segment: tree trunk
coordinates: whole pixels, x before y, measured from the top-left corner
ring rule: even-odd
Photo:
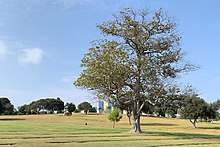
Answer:
[[[191,124],[192,122],[192,128],[196,128],[196,119],[192,120],[190,119]]]
[[[128,123],[129,124],[131,125],[131,112],[128,112],[127,110]]]
[[[115,121],[113,121],[113,129],[115,126]]]
[[[142,133],[140,126],[140,115],[132,115],[132,128],[130,132],[131,133],[136,133],[134,134]]]
[[[131,124],[131,116],[128,116],[128,124],[132,125]]]
[[[193,122],[192,128],[196,128],[196,124],[194,123]]]

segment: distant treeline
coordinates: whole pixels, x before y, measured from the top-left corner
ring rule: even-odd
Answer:
[[[18,110],[19,114],[31,114],[48,113],[59,113],[63,112],[64,108],[64,102],[58,97],[58,98],[54,99],[56,98],[50,98],[40,99],[36,101],[34,101],[29,104],[21,105],[23,106],[18,107]]]
[[[86,114],[89,110],[89,112],[97,112],[95,107],[91,107],[93,106],[88,102],[83,102],[78,105],[78,110],[75,105],[76,104],[70,103],[66,103],[64,106],[64,102],[59,97],[55,98],[44,98],[34,101],[33,101],[29,104],[25,104],[21,106],[18,107],[18,109],[14,108],[13,103],[12,105],[10,101],[8,98],[4,97],[3,97],[1,98],[0,99],[0,115],[22,115],[41,114],[48,114],[61,113],[68,112],[70,116],[71,115],[73,111],[74,112],[84,111]]]

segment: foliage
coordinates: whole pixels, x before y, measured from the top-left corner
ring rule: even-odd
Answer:
[[[71,103],[67,103],[65,106],[65,108],[66,106],[68,111],[71,115],[73,111],[74,112],[76,109],[76,108],[75,104]]]
[[[157,116],[164,117],[166,116],[174,118],[175,116],[176,118],[177,111],[180,107],[180,103],[182,99],[181,96],[181,92],[179,88],[178,87],[174,85],[169,85],[171,86],[166,87],[165,92],[166,90],[166,95],[165,95],[159,99],[158,100],[155,104],[156,105],[151,105],[149,102],[147,106],[148,106],[150,110],[147,111],[150,111],[152,113],[156,114]]]
[[[5,97],[1,97],[3,98],[0,98],[0,114],[8,115],[12,115],[14,111],[14,107],[11,103],[9,99]]]
[[[126,114],[128,118],[128,124],[131,124],[132,108],[130,105],[123,105],[119,103],[115,102],[117,103],[114,103],[114,107],[115,106],[121,110],[123,111],[124,109],[126,112]]]
[[[32,111],[32,113],[37,112],[35,113],[39,113],[40,110],[46,110],[50,112],[51,113],[53,113],[55,111],[62,112],[64,108],[64,103],[59,97],[56,99],[52,98],[40,99],[36,101],[34,101],[30,103],[30,107]]]
[[[211,120],[216,119],[218,112],[218,111],[213,108],[212,104],[208,104],[207,109],[205,115],[205,117],[206,115],[205,120],[208,120],[213,119]]]
[[[211,106],[214,111],[218,111],[220,108],[220,99],[216,100],[215,102],[211,103]]]
[[[90,109],[92,109],[92,105],[88,102],[83,102],[78,105],[78,109],[82,111],[82,110],[87,114]]]
[[[220,100],[216,100],[215,102],[208,104],[207,111],[206,109],[206,114],[205,114],[207,118],[207,120],[210,119],[209,121],[212,120],[217,120],[218,118],[220,107]]]
[[[18,110],[19,114],[26,114],[30,114],[30,112],[29,105],[25,104],[23,105],[18,107]],[[28,112],[29,112],[29,113],[28,113]]]
[[[114,15],[114,20],[105,22],[97,26],[105,36],[111,36],[93,42],[92,46],[82,60],[81,66],[85,69],[74,83],[77,86],[92,90],[96,92],[98,98],[105,99],[110,98],[114,101],[126,106],[129,105],[132,109],[132,132],[137,133],[141,133],[140,122],[140,117],[142,109],[146,102],[153,104],[155,103],[166,94],[165,90],[167,79],[171,79],[177,77],[178,73],[187,72],[193,69],[191,64],[186,63],[178,64],[183,58],[183,54],[182,50],[179,46],[181,37],[177,33],[176,28],[176,24],[170,17],[166,17],[161,9],[151,14],[148,10],[142,10],[137,12],[131,8],[126,8],[121,10],[118,14]]]
[[[218,113],[215,119],[216,121],[220,121],[220,113]]]
[[[89,109],[89,112],[93,112],[96,113],[97,111],[95,107],[91,107],[93,108]]]
[[[146,114],[150,114],[149,115],[154,113],[155,111],[155,106],[154,106],[149,103],[145,103],[145,104],[142,109],[142,112]]]
[[[196,128],[196,123],[198,118],[206,118],[206,114],[208,105],[205,101],[205,100],[197,96],[199,95],[197,94],[193,91],[192,87],[187,87],[187,88],[183,96],[182,106],[181,109],[180,113],[182,118],[184,118],[189,119],[193,126],[191,127]]]
[[[119,108],[115,107],[111,113],[109,114],[108,118],[112,123],[113,121],[113,129],[115,127],[115,123],[121,120],[122,116],[121,111]]]
[[[14,107],[13,114],[14,115],[18,115],[18,110],[15,108]]]
[[[56,99],[52,98],[48,98],[46,99],[47,103],[47,109],[53,112],[54,111],[62,112],[64,109],[64,103],[59,97]]]

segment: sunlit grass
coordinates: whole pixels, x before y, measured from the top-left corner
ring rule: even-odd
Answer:
[[[0,146],[41,146],[86,146],[90,147],[97,146],[95,147],[104,146],[143,146],[214,146],[220,146],[220,122],[208,123],[199,123],[198,128],[194,129],[191,128],[191,124],[186,120],[166,118],[142,117],[141,119],[143,134],[136,135],[128,133],[131,127],[127,122],[127,118],[126,116],[117,124],[115,129],[112,128],[112,123],[108,121],[107,114],[99,115],[93,115],[75,114],[73,116],[53,115],[9,116],[0,116]],[[85,125],[86,122],[89,125]]]

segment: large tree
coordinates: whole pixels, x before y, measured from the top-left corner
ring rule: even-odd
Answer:
[[[171,18],[166,16],[161,9],[153,13],[148,13],[151,11],[143,10],[137,12],[129,7],[121,10],[118,14],[114,15],[114,20],[106,22],[97,26],[106,38],[94,41],[91,48],[89,49],[89,53],[85,54],[81,65],[84,69],[79,78],[75,81],[74,85],[95,91],[98,95],[98,98],[106,99],[107,98],[122,105],[131,106],[132,110],[132,128],[131,132],[136,133],[141,133],[140,121],[141,111],[145,103],[155,104],[158,100],[166,95],[166,90],[165,83],[167,79],[174,78],[181,72],[190,70],[191,66],[186,63],[178,64],[181,59],[182,61],[183,53],[179,46],[181,37],[177,34],[176,27],[176,23]]]

